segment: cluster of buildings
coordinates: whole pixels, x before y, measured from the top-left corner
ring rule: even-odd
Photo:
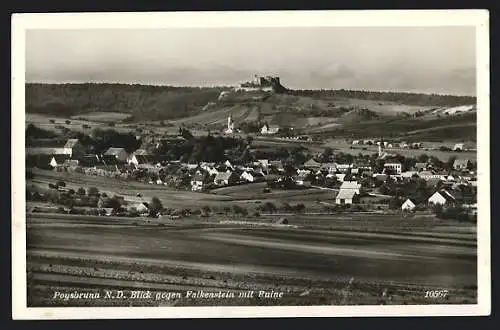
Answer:
[[[277,134],[281,128],[277,125],[270,125],[266,122],[260,129],[260,133],[263,135],[270,135]],[[229,135],[235,133],[240,133],[241,131],[237,129],[235,129],[235,124],[233,119],[231,115],[229,115],[227,119],[227,125],[225,129],[224,128],[224,133]]]
[[[383,151],[380,143],[378,160],[384,160],[382,173],[377,173],[366,159],[358,160],[351,163],[320,162],[313,158],[305,162],[301,166],[285,165],[280,160],[260,159],[244,164],[233,164],[230,160],[220,163],[203,162],[196,164],[190,164],[177,161],[168,161],[162,155],[153,155],[144,149],[138,149],[131,153],[120,147],[111,147],[99,155],[88,155],[83,152],[84,148],[77,139],[70,139],[60,148],[45,150],[36,155],[28,154],[26,158],[35,157],[39,162],[42,158],[46,166],[58,171],[74,171],[89,175],[106,176],[120,178],[140,178],[152,184],[162,184],[184,178],[187,188],[193,191],[204,191],[211,188],[258,182],[280,182],[286,180],[293,182],[294,186],[307,188],[329,179],[336,182],[335,204],[345,205],[358,203],[363,189],[376,187],[369,182],[385,182],[390,178],[399,182],[415,178],[423,179],[429,187],[437,189],[427,201],[431,204],[447,205],[462,202],[456,191],[461,185],[476,188],[477,184],[475,174],[470,171],[470,159],[456,159],[453,164],[453,171],[435,168],[429,163],[417,163],[410,169],[403,169],[403,164]],[[411,211],[415,206],[414,200],[406,200],[400,208]],[[40,167],[38,163],[34,165]]]

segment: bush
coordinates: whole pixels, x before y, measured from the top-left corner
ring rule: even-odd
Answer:
[[[99,190],[95,187],[90,187],[89,189],[88,187],[87,194],[90,196],[98,196],[99,194]]]
[[[70,120],[65,120],[65,122],[68,126],[71,122]]]
[[[81,196],[84,196],[86,193],[85,189],[82,187],[81,187],[77,190],[77,194]]]
[[[64,181],[58,181],[56,184],[57,187],[65,187],[66,185]]]

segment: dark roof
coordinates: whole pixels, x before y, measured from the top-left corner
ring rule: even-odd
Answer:
[[[97,157],[96,155],[86,155],[78,158],[79,162],[79,165],[86,167],[93,167],[97,165],[101,164],[101,162]]]
[[[146,155],[135,155],[136,158],[138,162],[138,164],[146,164],[154,162],[153,158]]]
[[[106,165],[115,165],[120,163],[120,161],[113,155],[104,155],[101,157],[101,161]]]

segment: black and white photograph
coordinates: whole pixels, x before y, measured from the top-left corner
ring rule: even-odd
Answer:
[[[488,12],[483,10],[404,11],[230,12],[18,14],[12,18],[12,166],[13,316],[18,319],[280,316],[486,315],[490,313],[489,63]]]

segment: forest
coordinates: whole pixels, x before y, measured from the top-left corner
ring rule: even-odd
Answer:
[[[94,112],[112,112],[131,113],[133,121],[171,119],[183,117],[198,113],[203,106],[217,98],[222,88],[175,87],[169,86],[132,85],[122,84],[97,84],[93,83],[77,84],[26,84],[26,112],[65,116],[71,116],[79,114]]]

